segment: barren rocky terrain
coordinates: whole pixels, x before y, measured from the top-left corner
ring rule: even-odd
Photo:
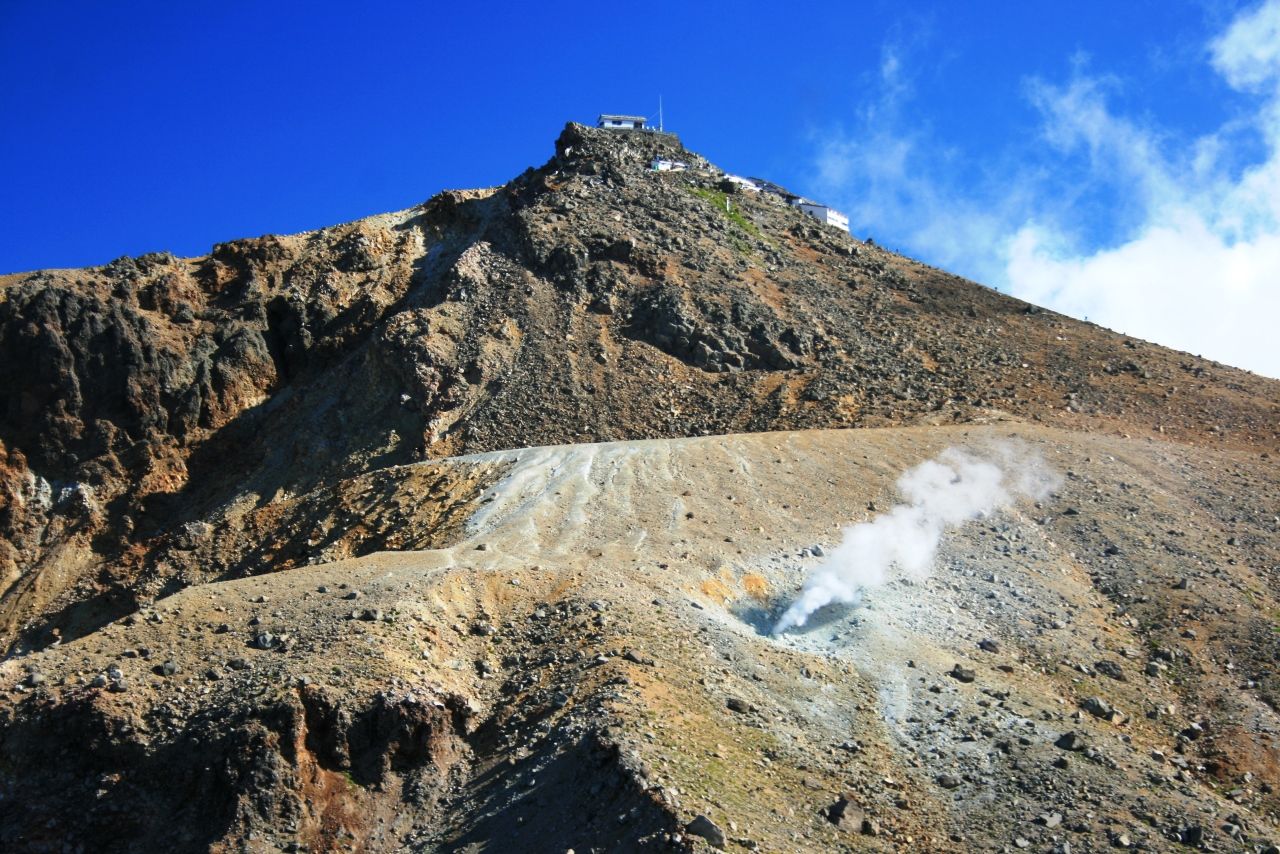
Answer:
[[[232,241],[195,260],[154,254],[95,268],[0,276],[0,643],[0,848],[19,851],[246,850],[614,851],[637,850],[1273,850],[1280,838],[1280,549],[1280,383],[1047,312],[816,224],[773,195],[732,192],[713,167],[669,137],[568,126],[548,163],[492,190],[441,193],[419,207],[303,235]],[[890,508],[898,474],[949,447],[986,450],[1011,444],[1040,455],[1062,484],[1041,502],[1022,501],[950,531],[927,579],[896,578],[778,638],[768,628],[848,526]],[[655,153],[690,162],[689,173],[649,172]]]

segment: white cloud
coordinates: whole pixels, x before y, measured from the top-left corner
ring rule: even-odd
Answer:
[[[1209,45],[1213,64],[1232,87],[1239,89],[1259,89],[1275,82],[1280,76],[1280,4],[1271,0],[1236,18],[1224,33]]]
[[[1280,0],[1273,0],[1239,17],[1210,47],[1213,66],[1233,88],[1263,93],[1254,122],[1267,145],[1265,158],[1234,177],[1224,163],[1229,127],[1197,140],[1184,151],[1173,149],[1157,132],[1111,113],[1101,86],[1086,76],[1063,87],[1033,84],[1033,100],[1045,117],[1046,138],[1061,147],[1086,146],[1095,175],[1114,176],[1128,187],[1139,222],[1118,244],[1097,248],[1077,248],[1062,227],[1033,220],[1021,226],[1005,243],[1006,285],[1015,295],[1146,338],[1280,377],[1280,349],[1274,342],[1276,318],[1280,318],[1280,135],[1273,123],[1280,110]]]
[[[1087,73],[1082,61],[1065,85],[1029,80],[1026,94],[1040,116],[1041,145],[989,156],[985,170],[963,181],[954,174],[968,163],[935,142],[919,122],[887,121],[884,109],[853,133],[834,134],[822,144],[817,161],[819,180],[834,199],[845,199],[856,228],[939,264],[996,285],[1016,296],[1144,338],[1280,378],[1280,353],[1273,328],[1280,317],[1280,0],[1269,1],[1237,17],[1207,48],[1211,66],[1232,88],[1253,98],[1254,113],[1189,142],[1144,121],[1115,113],[1109,98],[1124,82]],[[1242,136],[1262,141],[1262,155],[1243,169],[1234,162]],[[892,76],[905,80],[904,59],[895,52]]]
[[[1025,225],[1009,241],[1006,257],[1008,278],[1014,295],[1079,317],[1085,317],[1131,334],[1274,376],[1280,376],[1280,359],[1273,339],[1280,312],[1280,291],[1275,287],[1280,270],[1280,234],[1264,234],[1250,242],[1227,243],[1194,211],[1170,214],[1168,222],[1150,225],[1136,238],[1118,247],[1082,256],[1057,250],[1055,234]]]

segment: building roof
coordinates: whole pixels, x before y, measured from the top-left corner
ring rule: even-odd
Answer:
[[[648,119],[642,116],[607,114],[601,114],[598,119],[599,122],[610,121],[621,121],[644,122]]]
[[[749,177],[757,186],[766,191],[787,199],[793,199],[800,198],[798,195],[775,183],[759,177]]]

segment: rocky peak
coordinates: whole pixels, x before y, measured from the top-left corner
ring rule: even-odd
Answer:
[[[644,130],[638,131],[600,129],[570,121],[561,133],[555,144],[555,158],[547,165],[568,172],[592,174],[609,167],[626,172],[646,171],[655,157],[683,162],[699,168],[711,168],[710,163],[700,155],[685,149],[676,134]]]
[[[302,234],[226,241],[199,259],[153,254],[100,267],[0,277],[0,686],[0,849],[9,850],[746,850],[973,850],[1191,846],[1274,852],[1280,746],[1275,524],[1280,384],[1039,309],[816,223],[776,194],[741,192],[674,137],[568,125],[551,160],[494,189],[442,192],[414,208]],[[768,633],[807,573],[836,552],[838,526],[887,509],[898,475],[952,446],[1008,447],[1011,439],[1042,453],[1064,475],[1058,497],[999,510],[947,536],[932,578],[902,577],[877,586],[864,609],[824,611],[802,634]],[[651,171],[655,155],[688,163],[687,172]]]
[[[1040,310],[820,225],[772,193],[735,193],[715,167],[668,134],[603,130],[569,123],[549,161],[492,190],[444,191],[416,208],[293,236],[272,235],[220,243],[205,257],[179,260],[161,252],[85,270],[46,271],[0,278],[0,444],[14,471],[0,527],[12,549],[0,555],[9,586],[0,602],[0,641],[44,643],[55,628],[66,638],[134,608],[183,578],[230,577],[316,561],[324,551],[299,543],[255,564],[248,541],[200,557],[179,545],[190,523],[236,528],[250,523],[237,507],[263,507],[389,465],[527,445],[765,430],[969,421],[997,417],[1045,419],[1080,429],[1112,428],[1191,441],[1274,443],[1274,383]],[[30,482],[92,491],[98,511],[50,528],[59,511],[21,498]],[[688,172],[654,172],[649,165],[658,156],[687,163]]]

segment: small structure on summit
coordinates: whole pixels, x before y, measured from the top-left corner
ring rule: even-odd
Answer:
[[[597,127],[606,129],[629,130],[643,130],[647,121],[647,117],[626,115],[602,114],[598,117]]]
[[[845,232],[849,232],[849,221],[848,216],[826,205],[802,198],[797,198],[790,203],[813,218],[825,224],[839,228]]]
[[[652,171],[662,172],[667,171],[680,172],[687,171],[689,167],[687,163],[660,157],[654,157],[650,165]]]
[[[789,205],[797,208],[809,216],[827,225],[839,228],[845,232],[849,232],[849,221],[847,215],[827,205],[800,196],[773,182],[757,177],[747,179],[762,191],[780,197]]]
[[[794,205],[797,199],[801,198],[780,185],[759,177],[750,177],[748,180],[752,181],[760,190],[780,197],[790,205]]]

